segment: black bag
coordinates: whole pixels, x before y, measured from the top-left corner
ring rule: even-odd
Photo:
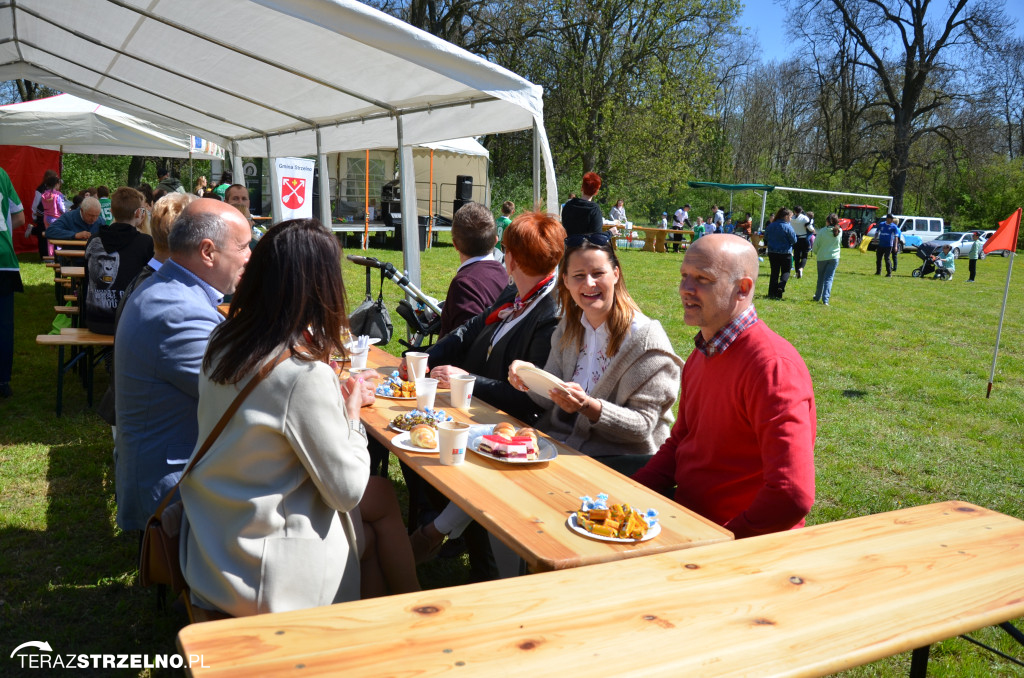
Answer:
[[[387,344],[393,336],[393,325],[388,311],[384,303],[382,292],[383,288],[384,274],[382,270],[381,279],[381,288],[377,300],[373,301],[368,288],[366,298],[349,316],[350,330],[354,336],[367,335],[372,338],[378,338],[380,347]]]

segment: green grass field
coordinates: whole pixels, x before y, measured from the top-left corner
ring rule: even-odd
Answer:
[[[896,278],[874,277],[874,255],[844,250],[829,308],[811,302],[815,281],[813,259],[803,280],[791,279],[784,301],[766,301],[767,261],[763,262],[756,304],[760,317],[801,351],[813,377],[818,410],[817,501],[808,522],[814,524],[955,498],[1024,518],[1024,351],[1022,345],[1024,269],[1013,279],[992,398],[984,398],[1009,258],[991,257],[979,263],[979,282],[966,285],[967,260],[961,260],[951,283],[909,277],[919,260],[911,254],[903,255]],[[19,675],[16,663],[7,656],[16,645],[29,640],[45,640],[62,653],[173,653],[175,632],[184,619],[182,613],[156,610],[154,592],[136,586],[136,536],[121,534],[114,522],[114,474],[110,430],[86,404],[84,389],[72,378],[65,386],[64,417],[54,417],[56,350],[37,347],[33,337],[48,330],[53,319],[53,274],[31,255],[21,257],[27,294],[17,295],[14,398],[0,401],[0,625],[7,649],[0,658],[0,675]],[[662,321],[680,356],[689,354],[695,329],[684,326],[677,290],[680,255],[625,251],[620,257],[628,287],[646,314]],[[1024,672],[958,638],[934,647],[929,676],[1021,676]],[[453,247],[444,243],[422,255],[422,289],[441,299],[458,261]],[[421,581],[428,588],[465,583],[467,574],[463,561],[439,560],[420,568]],[[849,676],[904,676],[909,669],[909,653],[842,674]],[[364,288],[363,268],[344,262],[351,309],[362,299]],[[388,281],[383,288],[396,325],[396,338],[387,348],[397,354],[404,323],[393,310],[401,291]],[[972,634],[1018,657],[1024,652],[992,630]],[[368,254],[400,265],[401,253],[373,249]],[[98,370],[97,399],[107,386],[103,369]],[[161,675],[136,669],[132,675]],[[400,494],[405,489],[392,469]]]

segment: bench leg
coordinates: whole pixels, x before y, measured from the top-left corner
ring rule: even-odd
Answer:
[[[913,650],[910,674],[910,678],[926,678],[930,647],[928,645]]]
[[[64,345],[58,347],[57,376],[57,389],[56,412],[57,418],[61,417],[62,411],[62,399],[64,370]]]

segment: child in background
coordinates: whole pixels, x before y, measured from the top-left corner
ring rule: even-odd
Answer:
[[[42,197],[42,201],[44,216],[44,221],[46,228],[50,225],[66,211],[64,197],[60,190],[61,184],[60,178],[55,176],[47,179],[44,183],[46,189],[43,193]]]
[[[96,196],[100,202],[101,210],[101,215],[108,225],[114,223],[111,208],[111,201],[109,197],[110,192],[108,186],[102,185],[97,187],[96,192]]]

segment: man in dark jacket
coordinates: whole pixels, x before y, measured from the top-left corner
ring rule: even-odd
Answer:
[[[183,193],[187,192],[178,179],[174,177],[170,169],[166,167],[158,170],[158,178],[159,182],[156,187],[157,190],[162,189],[168,193],[174,192]]]
[[[86,240],[97,233],[100,226],[106,223],[102,216],[101,204],[96,198],[87,197],[82,202],[79,208],[66,212],[48,226],[45,230],[45,237],[49,240]]]
[[[98,232],[89,239],[85,249],[85,261],[86,275],[82,298],[82,309],[84,325],[91,331],[102,334],[114,334],[116,310],[126,288],[155,254],[151,236],[138,232],[137,227],[145,220],[144,198],[137,190],[122,186],[111,195],[111,207],[114,224],[100,226]]]

